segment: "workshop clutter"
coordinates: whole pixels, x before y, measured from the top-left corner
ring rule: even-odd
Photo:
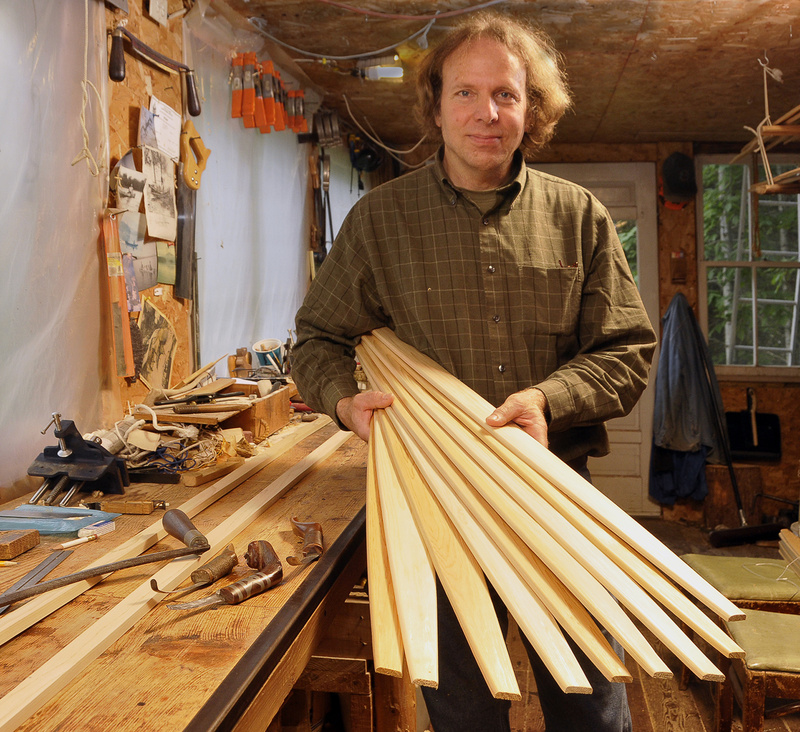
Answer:
[[[254,52],[236,53],[232,60],[231,85],[231,118],[241,119],[246,129],[257,129],[263,134],[273,131],[279,132],[289,129],[298,134],[308,132],[308,125],[305,115],[305,92],[301,89],[287,89],[278,70],[271,60],[258,61]]]
[[[439,365],[398,339],[387,327],[363,336],[356,352],[373,388],[394,394],[393,404],[373,414],[367,481],[367,549],[375,670],[392,675],[402,675],[404,656],[412,680],[419,685],[438,685],[436,578],[440,580],[494,697],[518,700],[520,692],[486,584],[489,580],[563,691],[589,694],[593,690],[565,637],[565,631],[609,681],[622,682],[633,679],[598,628],[605,628],[646,673],[656,678],[670,678],[673,674],[627,613],[631,614],[689,669],[703,680],[723,682],[724,676],[674,620],[673,616],[724,656],[741,658],[744,653],[687,594],[727,621],[742,619],[745,614],[620,508],[515,424],[490,429],[484,421],[494,408]]]

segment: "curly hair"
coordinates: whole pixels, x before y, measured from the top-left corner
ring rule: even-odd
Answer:
[[[442,141],[441,131],[435,120],[440,108],[442,88],[442,71],[445,61],[461,47],[482,38],[494,40],[503,45],[522,62],[526,73],[527,106],[529,121],[520,146],[524,153],[532,153],[542,148],[553,136],[558,122],[571,105],[571,98],[561,55],[555,48],[550,38],[542,31],[522,21],[492,11],[484,11],[469,16],[455,27],[422,61],[417,72],[417,100],[415,111],[418,122],[429,138]]]

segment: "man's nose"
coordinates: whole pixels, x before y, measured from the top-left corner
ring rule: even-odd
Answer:
[[[498,118],[498,108],[495,100],[490,96],[479,97],[476,106],[475,114],[476,118],[488,123],[495,122]]]

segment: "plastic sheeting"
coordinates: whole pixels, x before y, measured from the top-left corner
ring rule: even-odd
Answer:
[[[0,270],[0,386],[0,498],[7,499],[28,489],[24,484],[12,489],[44,446],[55,443],[51,427],[46,436],[40,434],[55,411],[74,421],[82,432],[96,428],[101,416],[100,349],[101,290],[98,223],[107,184],[107,153],[103,146],[105,115],[94,92],[87,88],[86,122],[90,152],[105,166],[100,176],[93,176],[84,160],[72,164],[85,145],[81,122],[87,9],[89,17],[88,77],[104,96],[106,43],[103,5],[93,0],[40,0],[0,3],[0,155],[0,249],[4,265]]]
[[[287,339],[308,284],[311,203],[308,190],[310,144],[298,144],[296,135],[290,131],[262,134],[256,129],[245,129],[241,119],[231,119],[229,75],[232,50],[242,40],[224,33],[224,19],[206,19],[204,27],[189,19],[192,63],[198,76],[203,112],[194,122],[211,154],[197,195],[196,248],[198,259],[200,343],[201,363],[207,363],[265,338]],[[350,161],[346,147],[328,149],[331,159],[331,209],[335,231],[359,195],[355,184],[350,191]]]

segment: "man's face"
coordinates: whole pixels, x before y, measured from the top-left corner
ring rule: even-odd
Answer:
[[[513,155],[519,146],[527,125],[527,104],[525,90],[526,76],[523,64],[502,45],[492,39],[482,38],[458,49],[445,60],[442,70],[442,91],[440,107],[435,119],[442,132],[445,147],[444,166],[454,185],[472,190],[487,190],[503,184],[508,176]]]

